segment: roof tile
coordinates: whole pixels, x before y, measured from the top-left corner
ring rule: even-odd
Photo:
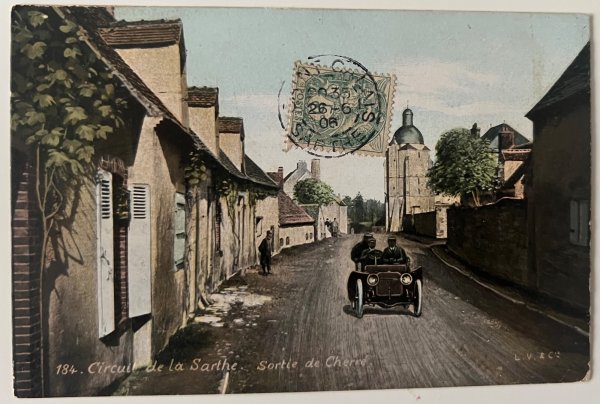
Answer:
[[[294,202],[288,195],[283,192],[279,192],[278,196],[279,214],[279,221],[280,225],[289,225],[310,224],[314,224],[314,219],[303,209]]]
[[[579,94],[590,94],[590,42],[588,42],[560,77],[542,98],[525,116],[531,118],[532,116],[557,103]]]
[[[129,21],[121,21],[113,23],[108,27],[98,29],[99,33],[110,46],[120,47],[121,46],[142,46],[165,45],[178,43],[181,39],[182,25],[180,18],[175,20],[171,20],[137,21],[133,22]]]
[[[194,107],[200,107],[205,108],[214,107],[218,107],[218,97],[219,89],[211,87],[197,87],[193,86],[193,87],[188,88],[187,101],[189,106]]]

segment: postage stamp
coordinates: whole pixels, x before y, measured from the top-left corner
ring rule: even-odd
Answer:
[[[310,151],[315,154],[328,152],[334,156],[341,156],[351,153],[380,156],[384,153],[392,119],[395,83],[395,76],[369,72],[364,66],[352,58],[335,55],[330,66],[297,61],[294,66],[293,83],[288,112],[290,117],[286,144],[288,149],[294,146]],[[326,59],[328,55],[321,55],[308,58],[315,63],[320,63],[322,59]]]

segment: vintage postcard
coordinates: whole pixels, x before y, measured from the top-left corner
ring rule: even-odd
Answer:
[[[591,379],[590,277],[591,273],[591,18],[590,14],[274,8],[37,5],[15,5],[10,12],[10,108],[11,254],[13,394],[17,397],[60,397],[272,393],[587,382]]]

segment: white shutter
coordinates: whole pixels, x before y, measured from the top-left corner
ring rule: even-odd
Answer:
[[[99,337],[102,338],[115,330],[114,303],[114,244],[112,194],[112,175],[104,170],[99,170],[97,180],[96,194],[97,208],[97,257],[98,279],[98,305]]]
[[[182,269],[184,264],[185,252],[186,231],[185,226],[185,203],[186,203],[184,194],[176,193],[175,196],[175,207],[174,230],[174,270]]]
[[[128,285],[129,307],[129,317],[133,317],[151,313],[151,268],[150,209],[149,194],[150,190],[148,185],[138,184],[134,184],[129,187],[131,198],[131,217],[128,235]]]

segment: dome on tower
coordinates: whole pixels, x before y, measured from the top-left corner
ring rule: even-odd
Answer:
[[[395,132],[390,144],[424,144],[424,140],[422,135],[418,128],[413,125],[413,112],[408,108],[403,111],[403,125],[399,128]]]

